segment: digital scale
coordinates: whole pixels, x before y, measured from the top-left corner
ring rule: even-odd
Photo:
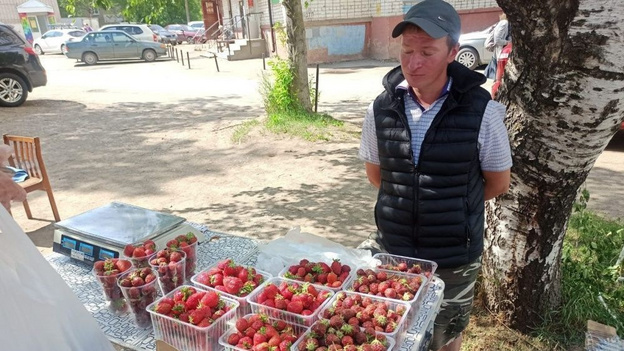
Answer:
[[[178,236],[192,232],[200,242],[204,240],[203,233],[186,223],[184,218],[118,202],[110,203],[56,223],[54,232],[53,251],[90,264],[100,260],[119,257],[126,245],[143,242],[149,239],[154,241],[158,249],[166,248],[166,242]]]

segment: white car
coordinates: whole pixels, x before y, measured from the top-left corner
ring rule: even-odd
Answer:
[[[114,24],[102,26],[99,30],[101,31],[110,30],[119,30],[123,31],[139,40],[148,41],[158,42],[162,39],[155,33],[145,24]]]
[[[493,52],[486,50],[484,46],[485,40],[488,35],[488,29],[484,30],[460,35],[459,40],[460,48],[456,56],[456,61],[473,70],[477,68],[478,66],[488,64],[493,56]]]
[[[48,31],[42,36],[34,40],[33,47],[37,54],[42,55],[46,53],[63,53],[66,42],[78,40],[84,36],[86,32],[80,29],[56,29]]]

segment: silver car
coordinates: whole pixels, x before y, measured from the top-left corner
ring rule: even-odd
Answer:
[[[485,49],[484,43],[488,33],[488,28],[487,30],[462,34],[459,39],[460,48],[455,59],[463,65],[473,70],[479,66],[489,63],[494,53]]]
[[[92,65],[96,63],[100,60],[111,60],[142,59],[149,62],[154,60],[159,56],[166,55],[166,44],[149,41],[140,41],[124,32],[115,30],[109,30],[105,31],[90,32],[80,41],[66,43],[64,55],[69,58],[79,59],[88,65]]]

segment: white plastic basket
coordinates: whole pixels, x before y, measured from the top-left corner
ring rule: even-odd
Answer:
[[[146,308],[151,316],[155,339],[164,341],[180,351],[209,351],[218,349],[218,338],[227,330],[229,322],[234,319],[238,306],[238,302],[223,296],[219,296],[231,309],[213,323],[215,324],[203,328],[154,312],[155,307],[164,297],[172,298],[176,291],[188,286],[187,284],[177,288],[162,298],[157,300]],[[198,291],[206,291],[206,290],[193,287]]]
[[[350,281],[355,274],[354,270],[352,269],[349,273],[349,274],[343,283],[343,284],[338,287],[331,287],[317,283],[310,283],[318,287],[323,288],[331,290],[335,292],[343,290],[344,286]],[[278,277],[286,279],[290,279],[298,281],[302,283],[305,282],[296,278],[289,278],[285,277],[285,274],[289,271],[290,265],[288,265],[283,270],[279,272]]]
[[[248,350],[240,348],[230,345],[227,341],[230,335],[236,333],[237,331],[236,327],[233,326],[227,331],[219,338],[219,344],[223,347],[223,351],[248,351]],[[298,337],[293,346],[299,338],[307,331],[308,327],[296,324],[286,323],[292,327],[295,333]],[[274,321],[279,320],[274,318],[270,317],[269,316],[269,320]],[[243,316],[244,318],[248,318],[254,313]]]
[[[421,259],[389,254],[385,253],[378,253],[373,256],[373,259],[379,260],[381,265],[391,264],[392,265],[397,265],[400,263],[405,263],[409,267],[415,265],[419,265],[422,271],[421,274],[424,274],[430,281],[433,276],[438,266],[436,262],[428,260]],[[412,274],[414,273],[403,272],[403,273]],[[395,271],[393,270],[387,270],[390,271]]]
[[[213,268],[217,266],[217,263],[200,272],[194,275],[190,280],[194,285],[203,289],[216,291],[221,294],[225,296],[238,302],[240,307],[237,310],[236,317],[239,318],[248,314],[252,312],[249,304],[246,298],[252,293],[260,288],[264,283],[262,283],[257,287],[251,293],[246,296],[241,297],[237,296],[218,290],[213,287],[209,286],[199,283],[196,279],[199,274],[206,272]],[[271,278],[273,278],[271,274],[253,267],[257,273],[262,275],[265,282]],[[248,268],[253,266],[240,265],[243,267]]]
[[[299,344],[301,344],[305,340],[307,335],[311,333],[311,326],[297,341],[297,342],[292,345],[290,349],[294,351],[299,350]],[[396,344],[396,340],[395,340],[391,337],[384,335],[386,337],[387,343],[388,344],[386,350],[390,351],[394,350]],[[382,334],[380,333],[375,333],[378,334]]]
[[[419,310],[425,295],[426,289],[429,282],[426,276],[422,274],[416,274],[406,273],[395,271],[390,271],[376,268],[360,267],[358,268],[365,269],[369,269],[376,273],[381,272],[385,272],[389,277],[393,275],[399,278],[413,279],[418,277],[421,279],[421,283],[420,287],[417,292],[414,293],[414,297],[410,301],[401,300],[400,298],[394,299],[389,298],[387,299],[401,301],[409,303],[411,306],[410,316],[415,315],[418,310]],[[347,291],[354,291],[353,286],[354,283],[358,278],[357,272],[346,286],[345,289]],[[366,295],[371,296],[382,297],[377,295],[363,293]],[[382,296],[386,299],[388,297]]]
[[[404,302],[383,297],[374,296],[350,291],[342,291],[336,293],[331,299],[319,312],[318,318],[324,318],[324,312],[334,306],[339,297],[339,294],[344,294],[347,296],[352,296],[357,295],[369,298],[374,302],[380,302],[386,304],[390,310],[396,310],[399,305],[405,307],[405,312],[398,321],[396,329],[392,332],[388,333],[384,332],[378,332],[392,338],[399,344],[401,344],[410,326],[409,320],[411,305],[410,303]]]
[[[305,315],[297,314],[271,307],[258,303],[258,295],[263,290],[266,285],[271,284],[278,286],[283,282],[290,284],[295,284],[302,285],[303,283],[299,281],[276,277],[273,277],[263,284],[263,287],[255,290],[252,294],[248,295],[247,300],[251,307],[252,313],[261,313],[266,314],[272,318],[279,319],[286,321],[287,323],[308,326],[312,325],[317,318],[319,312],[335,293],[331,290],[326,288],[322,288],[318,286],[314,286],[316,290],[320,292],[323,291],[329,293],[328,298],[310,315]]]

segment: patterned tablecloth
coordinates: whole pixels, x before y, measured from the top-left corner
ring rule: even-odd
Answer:
[[[95,279],[91,273],[91,266],[59,254],[54,253],[45,257],[57,271],[93,315],[106,335],[115,343],[134,350],[155,350],[154,334],[152,328],[144,329],[138,328],[130,314],[117,316],[108,311],[103,295]],[[219,260],[230,258],[239,263],[252,265],[257,261],[258,245],[257,240],[215,232],[210,230],[204,226],[188,222],[206,235],[206,241],[199,245],[197,255],[197,272],[207,268]],[[426,350],[433,324],[433,320],[440,306],[444,284],[441,280],[435,278],[429,285],[421,307],[410,328],[403,344],[398,350],[403,351],[415,351]]]

